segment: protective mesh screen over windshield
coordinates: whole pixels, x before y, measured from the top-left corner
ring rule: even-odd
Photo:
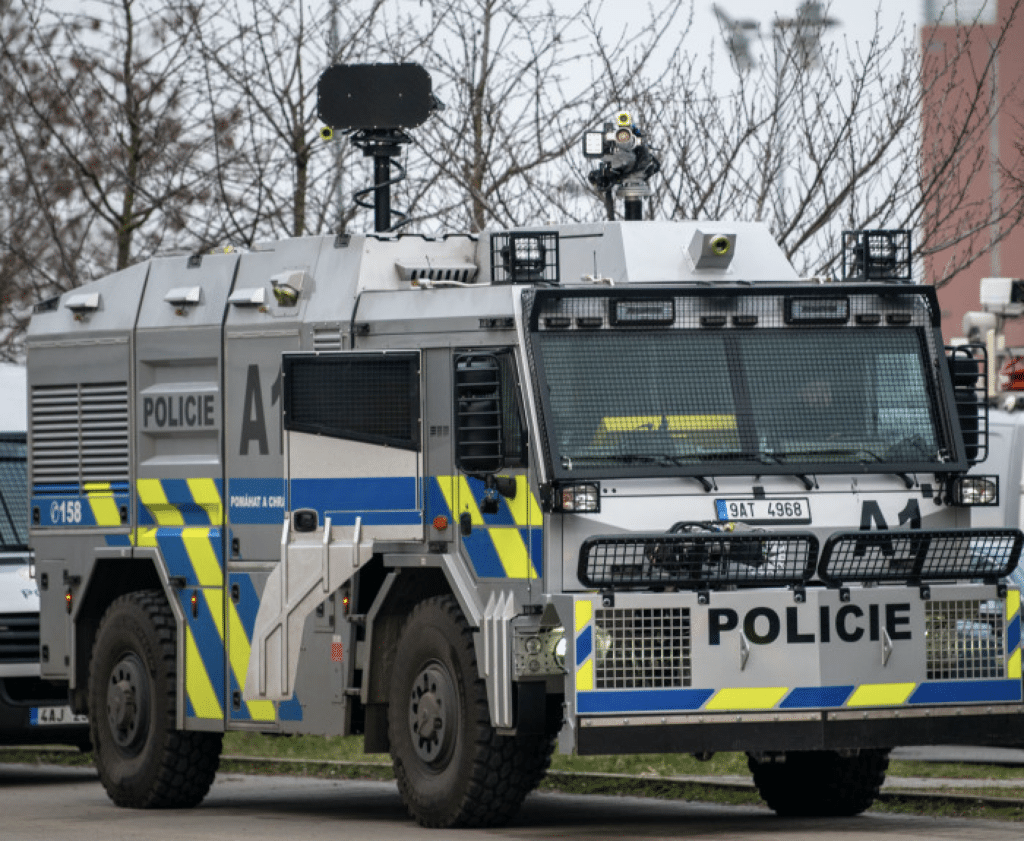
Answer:
[[[756,326],[700,326],[702,303],[678,299],[659,316],[657,307],[649,302],[637,311],[662,324],[641,329],[617,329],[608,317],[604,329],[545,328],[542,318],[534,338],[534,360],[543,380],[544,421],[551,458],[557,472],[646,472],[643,468],[687,467],[698,473],[792,470],[841,470],[875,464],[898,469],[924,469],[951,460],[935,384],[930,377],[927,327],[883,323],[859,328],[854,324],[784,326],[772,316],[784,301],[754,297],[767,312]],[[591,323],[596,324],[596,306],[589,306]]]

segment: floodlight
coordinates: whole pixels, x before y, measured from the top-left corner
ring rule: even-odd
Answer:
[[[399,129],[416,127],[423,123],[438,106],[432,93],[430,76],[422,66],[412,63],[397,64],[340,64],[331,66],[321,76],[318,83],[318,115],[321,121],[335,130]]]
[[[599,158],[603,156],[604,152],[604,133],[600,131],[586,131],[584,134],[584,147],[583,152],[585,157],[590,158]]]

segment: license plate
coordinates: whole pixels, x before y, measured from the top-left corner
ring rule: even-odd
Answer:
[[[35,726],[46,726],[86,724],[88,720],[87,716],[73,713],[68,705],[54,706],[32,707],[30,711],[30,725]]]
[[[718,521],[737,521],[756,525],[779,524],[811,524],[811,514],[808,498],[748,499],[715,499]]]

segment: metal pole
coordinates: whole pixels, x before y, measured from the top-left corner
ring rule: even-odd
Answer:
[[[375,184],[374,197],[374,205],[375,231],[379,233],[387,231],[391,224],[390,187],[390,154],[374,154],[374,180]]]

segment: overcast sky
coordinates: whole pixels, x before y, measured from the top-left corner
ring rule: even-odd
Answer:
[[[875,0],[836,0],[826,4],[828,16],[836,21],[836,25],[828,28],[824,37],[842,43],[843,39],[853,42],[871,39],[877,21],[885,34],[893,34],[902,24],[904,32],[909,38],[922,21],[925,0],[887,0],[883,3]],[[717,4],[734,20],[757,21],[761,38],[770,38],[773,24],[777,17],[783,20],[794,18],[803,0],[717,0]],[[713,42],[716,54],[726,55],[724,41],[720,33],[720,26],[712,9],[712,0],[695,0],[693,10],[693,26],[687,38],[695,51],[708,52]],[[642,10],[648,5],[642,1],[607,0],[602,16],[610,25],[628,26],[630,21],[642,18]],[[976,5],[987,0],[958,0],[962,5]],[[575,5],[572,0],[556,0],[559,6]],[[755,54],[759,48],[756,33],[752,33]]]

